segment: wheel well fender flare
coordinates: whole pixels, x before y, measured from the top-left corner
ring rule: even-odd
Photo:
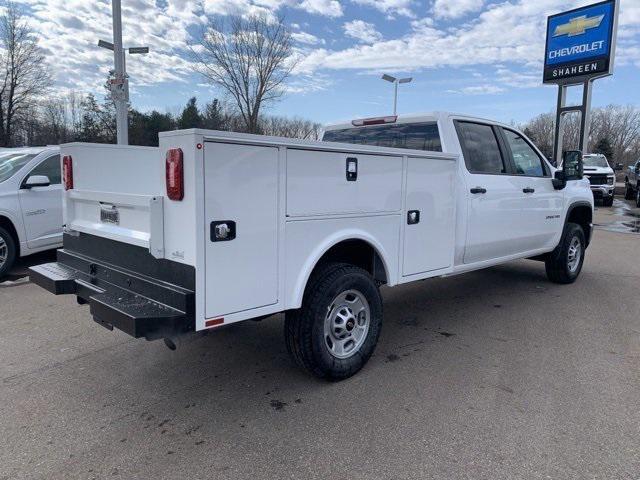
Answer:
[[[589,230],[584,232],[586,238],[587,246],[589,245],[593,228],[593,207],[589,202],[585,201],[576,201],[569,205],[565,217],[563,226],[563,230],[562,234],[561,239],[564,234],[564,230],[569,222],[572,213],[578,208],[588,208],[591,213],[589,224],[588,226]]]
[[[359,240],[368,244],[378,256],[381,260],[387,280],[389,284],[395,284],[396,280],[389,266],[388,253],[382,244],[376,240],[373,236],[364,231],[355,229],[350,229],[337,232],[327,237],[315,247],[302,266],[293,286],[287,308],[299,308],[302,304],[303,297],[307,284],[312,273],[320,261],[329,250],[343,242],[355,240]]]

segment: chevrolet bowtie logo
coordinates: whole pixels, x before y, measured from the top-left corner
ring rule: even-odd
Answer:
[[[571,37],[583,34],[589,29],[599,27],[604,17],[604,14],[592,17],[588,17],[585,15],[579,17],[573,18],[567,23],[557,26],[552,37],[556,37],[564,35]]]

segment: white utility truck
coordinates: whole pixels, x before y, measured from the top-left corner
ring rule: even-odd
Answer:
[[[579,275],[592,230],[593,199],[588,180],[583,179],[581,152],[566,152],[562,170],[556,170],[521,132],[495,122],[442,112],[414,117],[388,117],[360,120],[327,128],[323,142],[194,129],[160,133],[160,149],[75,143],[62,146],[65,236],[57,261],[32,268],[31,280],[55,294],[76,294],[79,303],[88,303],[94,320],[110,329],[117,328],[135,337],[164,340],[171,349],[184,334],[285,312],[285,337],[288,350],[297,363],[316,376],[336,380],[351,376],[365,364],[374,350],[382,325],[381,285],[394,286],[422,279],[463,273],[521,258],[544,260],[550,281],[571,284]]]

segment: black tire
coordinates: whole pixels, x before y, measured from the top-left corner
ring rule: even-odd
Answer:
[[[561,241],[554,251],[548,257],[545,263],[545,266],[548,279],[552,282],[562,284],[569,284],[574,282],[578,277],[582,268],[585,254],[586,244],[584,231],[580,225],[572,223],[568,223],[565,228]],[[578,242],[580,246],[578,257],[577,264],[570,263],[570,249],[575,246],[575,242]]]
[[[633,200],[634,198],[634,193],[633,189],[628,181],[625,181],[625,197],[624,195],[625,200]]]
[[[301,309],[286,311],[284,334],[288,352],[297,365],[317,377],[333,381],[343,380],[353,375],[363,367],[372,355],[380,334],[382,323],[382,301],[379,290],[374,280],[368,272],[352,265],[341,263],[332,263],[326,265],[313,274],[306,289]],[[330,350],[331,338],[326,333],[325,324],[332,312],[336,311],[338,303],[333,303],[339,296],[352,291],[358,293],[365,299],[369,309],[368,330],[360,336],[362,340],[354,341],[353,351],[348,358],[337,358]],[[344,331],[348,336],[356,331],[352,322],[350,332]]]
[[[1,227],[0,228],[0,257],[4,257],[4,260],[0,260],[0,280],[9,273],[15,261],[17,253],[17,249],[15,241],[12,235],[8,231]]]
[[[603,198],[603,206],[606,207],[611,207],[613,204],[614,200],[614,196],[612,195],[613,196]]]
[[[636,195],[635,199],[636,207],[640,208],[640,187],[639,185],[636,189]]]

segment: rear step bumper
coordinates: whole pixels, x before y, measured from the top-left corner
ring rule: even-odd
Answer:
[[[29,268],[31,281],[56,295],[75,294],[78,298],[79,303],[88,303],[94,320],[109,329],[116,328],[136,338],[144,337],[149,340],[171,337],[194,330],[194,292],[190,290],[113,265],[66,250],[58,250],[58,261]]]

